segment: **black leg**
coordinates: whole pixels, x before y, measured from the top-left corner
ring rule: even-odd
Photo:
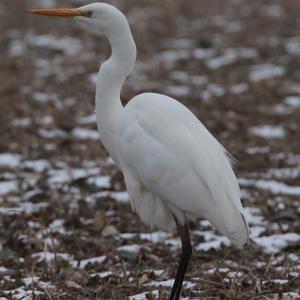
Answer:
[[[180,295],[183,281],[186,270],[192,253],[192,247],[190,241],[189,231],[187,222],[183,225],[180,224],[176,218],[175,216],[174,218],[177,226],[178,232],[181,238],[182,244],[182,253],[177,272],[174,284],[173,285],[171,293],[169,300],[179,300]]]

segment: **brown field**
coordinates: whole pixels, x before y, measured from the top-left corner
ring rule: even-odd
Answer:
[[[88,1],[27,1],[5,0],[0,2],[0,292],[1,299],[166,299],[170,289],[170,279],[174,279],[180,252],[180,244],[176,233],[164,233],[146,226],[132,213],[121,174],[112,163],[100,141],[93,115],[94,109],[95,76],[100,65],[110,53],[106,40],[80,28],[77,23],[67,20],[29,15],[24,12],[32,8],[57,6],[64,7],[88,3]],[[146,91],[160,92],[175,97],[190,108],[236,159],[235,170],[241,184],[242,198],[251,228],[252,244],[243,250],[235,249],[206,222],[201,219],[190,224],[194,251],[186,276],[182,299],[300,299],[300,79],[300,2],[292,0],[265,1],[229,0],[147,0],[115,0],[108,2],[120,8],[128,17],[138,49],[138,61],[135,69],[122,90],[124,105],[134,95]],[[146,292],[144,296],[133,296]]]

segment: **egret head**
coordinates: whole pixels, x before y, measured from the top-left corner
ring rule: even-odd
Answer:
[[[90,25],[89,28],[98,33],[109,35],[110,30],[113,30],[121,25],[123,26],[126,22],[125,16],[116,8],[114,6],[104,3],[93,3],[77,8],[69,8],[45,9],[31,10],[30,12],[34,14],[53,16],[67,17],[72,18],[85,24]]]

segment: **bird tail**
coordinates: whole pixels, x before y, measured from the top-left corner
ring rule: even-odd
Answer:
[[[211,222],[209,223],[214,224],[219,232],[227,237],[235,246],[240,247],[245,245],[249,243],[250,239],[249,234],[249,227],[247,221],[243,212],[239,209],[229,202],[226,206],[224,204],[220,209],[221,214],[214,214],[205,216]]]
[[[228,237],[233,244],[238,247],[241,247],[245,245],[250,243],[250,235],[249,226],[243,213],[239,211],[236,208],[236,213],[234,217],[233,215],[229,223],[227,219],[227,225],[223,234]]]

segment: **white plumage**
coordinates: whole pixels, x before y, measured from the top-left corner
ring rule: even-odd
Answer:
[[[167,230],[175,226],[172,214],[175,214],[180,221],[184,222],[186,214],[206,218],[214,225],[236,245],[240,246],[246,243],[248,239],[248,228],[243,215],[243,210],[241,205],[239,187],[225,150],[196,117],[184,106],[174,99],[160,94],[146,93],[135,97],[128,103],[123,112],[120,123],[119,145],[122,164],[122,169],[133,209],[138,213],[144,222]]]
[[[74,17],[78,21],[90,26],[95,32],[103,34],[108,38],[112,49],[111,57],[100,67],[96,88],[96,112],[97,122],[103,144],[119,168],[123,172],[132,207],[146,224],[168,230],[177,226],[182,242],[183,252],[171,294],[170,299],[179,299],[184,276],[191,254],[191,248],[187,223],[188,217],[195,216],[205,218],[236,245],[240,246],[246,243],[249,237],[248,226],[243,214],[238,183],[230,164],[230,160],[226,151],[195,116],[184,106],[174,99],[160,94],[146,93],[134,97],[124,108],[121,103],[120,92],[125,79],[132,71],[136,58],[136,49],[127,20],[123,14],[113,6],[102,3],[95,3],[76,9],[62,9],[36,10],[31,12],[38,14]]]

